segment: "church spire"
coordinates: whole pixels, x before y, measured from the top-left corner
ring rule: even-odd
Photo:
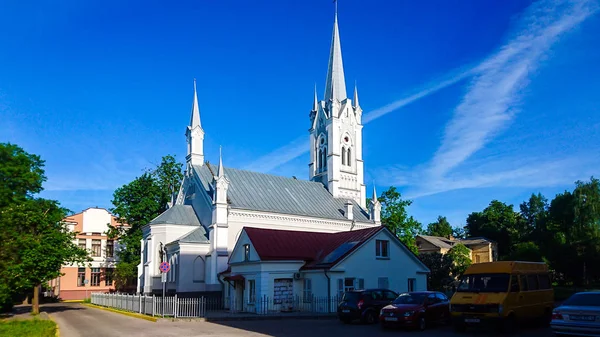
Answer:
[[[194,88],[193,103],[191,115],[190,126],[192,129],[197,126],[201,128],[200,116],[198,100],[197,93],[196,84],[196,80],[194,77]]]
[[[220,145],[220,152],[219,165],[217,175],[219,178],[224,176],[224,171],[222,157],[222,148]]]
[[[355,108],[360,106],[359,103],[357,87],[356,81],[355,83],[354,91],[353,102],[353,107]]]
[[[317,91],[316,84],[315,82],[314,93],[314,97],[312,111],[315,111],[315,113],[318,109],[318,102]]]
[[[328,67],[324,100],[326,101],[333,100],[341,101],[347,98],[341,50],[341,46],[338,26],[337,13],[337,2],[336,4],[336,10],[334,20],[334,25],[332,37]]]
[[[197,165],[202,166],[204,163],[203,142],[204,138],[204,132],[201,126],[199,108],[196,85],[196,79],[194,79],[194,89],[193,100],[190,123],[186,129],[186,137],[188,146],[186,160],[189,165]]]

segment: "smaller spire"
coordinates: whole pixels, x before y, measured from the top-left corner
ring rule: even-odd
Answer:
[[[196,83],[196,79],[194,77],[194,91],[193,102],[191,118],[190,122],[190,126],[191,128],[195,128],[197,126],[201,128],[200,116],[198,100],[197,95]]]
[[[373,192],[372,197],[371,199],[373,203],[378,202],[378,199],[375,185],[373,182]]]
[[[220,177],[224,176],[224,171],[222,159],[222,146],[220,146],[220,154],[219,165],[218,169],[217,176]]]
[[[314,89],[314,95],[313,106],[312,110],[315,111],[319,110],[318,109],[318,104],[317,89],[316,84],[315,82]]]
[[[359,104],[359,100],[358,96],[356,80],[355,83],[354,91],[353,102],[353,107],[355,108],[360,106]]]

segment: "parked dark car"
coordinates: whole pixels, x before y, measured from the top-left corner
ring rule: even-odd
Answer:
[[[573,295],[562,303],[559,307],[555,308],[552,314],[552,319],[550,324],[553,331],[556,335],[598,336],[600,336],[600,292],[580,292]]]
[[[401,294],[389,305],[381,309],[379,320],[383,328],[390,327],[408,327],[417,328],[423,331],[429,324],[436,323],[441,323],[446,324],[450,323],[449,300],[445,294],[438,292],[428,291],[426,292],[410,292]]]
[[[349,291],[344,293],[341,301],[338,306],[337,313],[340,320],[345,323],[349,323],[355,320],[359,320],[364,323],[373,324],[377,322],[379,313],[381,309],[389,304],[398,297],[397,293],[387,289],[368,289],[364,290]]]

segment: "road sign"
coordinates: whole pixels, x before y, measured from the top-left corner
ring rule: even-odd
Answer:
[[[169,272],[170,268],[170,264],[167,262],[162,262],[159,267],[159,270],[163,273],[165,273]]]

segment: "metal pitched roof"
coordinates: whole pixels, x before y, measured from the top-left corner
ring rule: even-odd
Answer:
[[[454,244],[451,240],[442,237],[432,236],[422,235],[418,236],[424,239],[430,243],[440,248],[452,248]]]
[[[196,229],[177,240],[178,241],[184,243],[208,243],[210,242],[207,237],[205,229],[202,227],[200,227]]]
[[[349,199],[334,198],[322,183],[255,172],[231,168],[224,168],[225,175],[230,181],[228,196],[231,208],[270,212],[338,220],[348,220],[344,213],[345,204]],[[217,171],[215,165],[207,164],[193,167],[210,197],[213,193],[211,184]],[[353,204],[353,211],[354,219],[358,222],[374,222],[369,219],[368,213],[354,201],[350,200]]]
[[[188,205],[174,205],[168,209],[150,222],[150,225],[159,224],[187,225],[192,226],[201,226],[197,216],[193,210],[192,206]]]
[[[332,233],[313,232],[305,231],[281,230],[247,227],[244,229],[254,248],[262,261],[275,260],[303,260],[308,263],[305,267],[314,267],[312,263],[321,268],[333,266],[340,260],[352,252],[364,242],[380,231],[385,228],[381,226],[364,229]],[[332,254],[341,248],[345,248],[338,254]]]

